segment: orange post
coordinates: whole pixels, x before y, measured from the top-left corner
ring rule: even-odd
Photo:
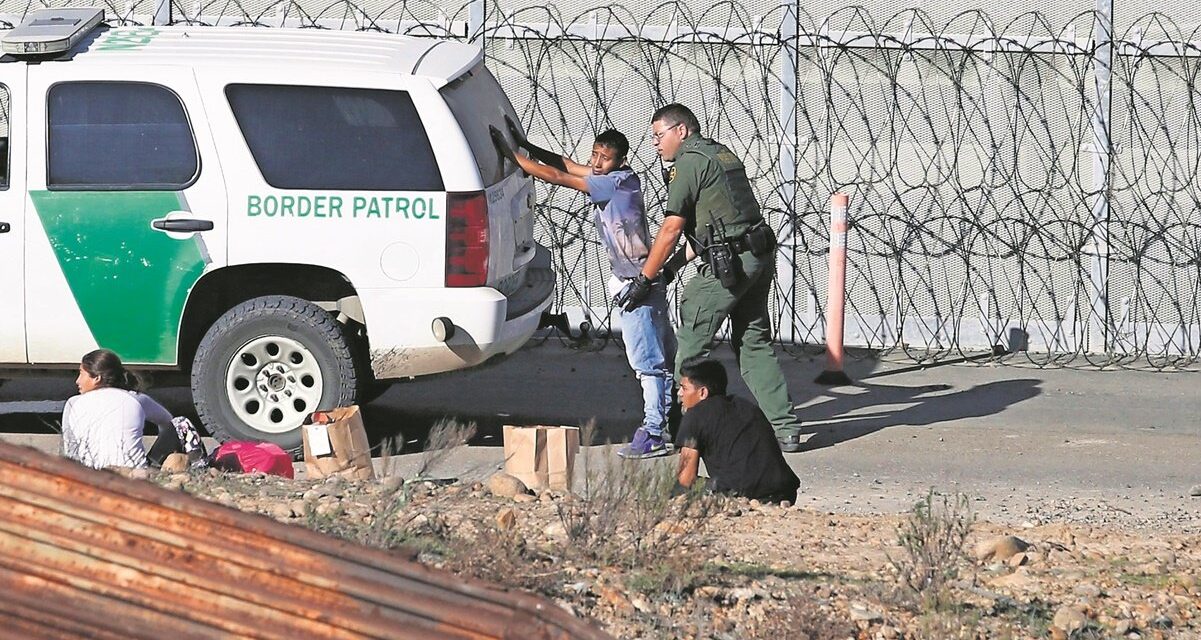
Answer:
[[[832,385],[850,384],[852,380],[844,373],[844,331],[848,215],[849,197],[843,193],[834,193],[831,198],[831,214],[828,268],[829,273],[826,312],[826,368],[814,381],[819,384]]]

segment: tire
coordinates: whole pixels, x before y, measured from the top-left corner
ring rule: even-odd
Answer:
[[[289,296],[267,296],[250,299],[227,311],[209,328],[198,347],[191,370],[191,388],[197,413],[207,430],[220,441],[247,440],[272,442],[295,454],[302,450],[301,421],[309,412],[353,404],[360,393],[360,381],[351,342],[332,315],[309,301]]]

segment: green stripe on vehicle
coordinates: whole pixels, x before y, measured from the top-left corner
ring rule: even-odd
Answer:
[[[135,28],[120,28],[111,30],[106,33],[94,48],[99,51],[110,51],[135,50],[146,46],[156,37],[161,34],[161,30],[151,27],[137,27]]]
[[[207,266],[198,240],[194,235],[180,241],[150,227],[153,220],[187,208],[178,192],[67,192],[33,191],[29,193],[73,296],[97,344],[115,351],[130,363],[174,364],[180,321],[187,296]]]

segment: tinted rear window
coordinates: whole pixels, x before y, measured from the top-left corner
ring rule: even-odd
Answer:
[[[483,182],[489,186],[495,184],[514,171],[515,167],[510,162],[503,162],[490,137],[489,126],[494,126],[509,138],[504,118],[507,114],[515,123],[519,120],[508,98],[490,71],[481,63],[442,89],[442,95],[461,126],[474,155]]]
[[[403,91],[280,85],[235,85],[226,87],[226,94],[238,124],[253,156],[267,183],[281,189],[344,190],[443,190],[443,183],[427,134],[409,94]]]

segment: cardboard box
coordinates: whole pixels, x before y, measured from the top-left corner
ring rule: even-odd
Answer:
[[[520,426],[504,425],[503,436],[505,459],[505,472],[523,481],[532,490],[545,489],[569,492],[572,488],[575,458],[579,451],[580,441],[578,427],[564,426]]]

